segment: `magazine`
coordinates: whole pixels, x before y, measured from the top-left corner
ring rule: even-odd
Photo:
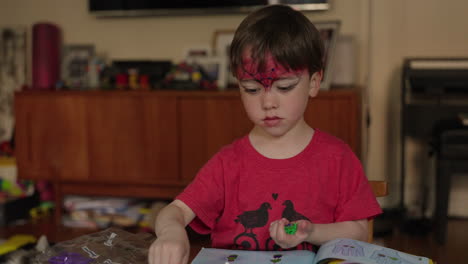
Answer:
[[[429,258],[417,256],[377,245],[350,239],[336,239],[323,244],[320,248],[317,253],[305,250],[279,251],[255,251],[203,248],[194,259],[192,264],[209,264],[213,263],[226,264],[243,264],[262,263],[285,264],[293,263],[296,264],[322,264],[326,263],[335,264],[339,263],[342,264],[434,264]]]

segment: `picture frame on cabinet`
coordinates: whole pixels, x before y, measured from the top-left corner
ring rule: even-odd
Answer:
[[[209,44],[204,45],[198,44],[200,45],[193,45],[189,47],[184,49],[184,58],[199,56],[211,56],[212,54],[211,48]]]
[[[15,128],[14,105],[15,92],[20,91],[26,85],[27,51],[26,47],[27,43],[27,28],[24,26],[1,26],[0,29],[0,142],[7,147],[0,151],[0,156],[13,156],[13,151],[12,141],[14,138]]]
[[[322,39],[324,45],[323,66],[323,74],[321,83],[320,88],[322,90],[329,90],[330,88],[333,77],[333,73],[335,56],[336,45],[339,33],[341,23],[338,19],[334,21],[327,21],[313,22],[315,26],[319,32]]]
[[[17,26],[1,26],[0,29],[0,143],[6,144],[8,147],[4,151],[0,151],[0,156],[4,156],[13,155],[9,149],[14,149],[10,146],[14,137],[14,119],[14,96],[15,92],[22,90],[26,84],[27,74],[27,26]]]
[[[233,39],[235,33],[235,29],[221,29],[215,31],[213,35],[212,44],[212,51],[215,56],[225,57],[226,63],[225,65],[226,69],[226,87],[237,87],[237,80],[232,74],[230,70],[229,53],[230,46]]]
[[[94,45],[88,44],[90,45],[65,45],[62,50],[62,57],[61,70],[62,80],[65,86],[71,89],[86,89],[88,85],[89,74],[88,73],[88,68],[91,61],[95,55],[95,49]]]
[[[2,86],[2,92],[6,91],[12,94],[16,91],[20,90],[26,82],[27,54],[27,28],[24,26],[7,26],[5,27],[0,27],[0,83]]]

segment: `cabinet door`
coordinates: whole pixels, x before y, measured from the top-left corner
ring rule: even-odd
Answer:
[[[252,127],[252,123],[248,120],[239,97],[237,96],[229,96],[225,97],[182,97],[180,102],[181,124],[181,169],[182,181],[187,183],[195,176],[197,172],[221,147],[230,143],[234,140],[247,134]]]
[[[335,92],[327,92],[319,93],[319,96],[310,100],[304,116],[306,121],[313,127],[329,133],[341,139],[350,146],[353,151],[359,156],[360,146],[359,138],[360,132],[360,115],[358,101],[358,93],[353,91],[339,91]]]
[[[134,96],[128,93],[102,94],[94,96],[88,98],[89,140],[89,150],[91,174],[94,181],[108,183],[130,183],[139,184],[156,183],[160,184],[177,182],[178,178],[177,155],[178,150],[177,137],[176,97]]]
[[[20,178],[43,179],[50,179],[55,175],[62,175],[66,178],[74,179],[87,177],[88,173],[87,141],[85,107],[83,97],[70,94],[64,95],[58,95],[46,92],[42,94],[24,92],[26,93],[18,93],[15,97],[16,135],[16,152],[19,174]]]

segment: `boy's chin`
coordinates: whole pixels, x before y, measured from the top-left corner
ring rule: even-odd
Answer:
[[[267,135],[271,137],[278,138],[283,136],[288,132],[283,128],[285,127],[269,127],[263,126],[262,128],[261,126],[262,131]]]

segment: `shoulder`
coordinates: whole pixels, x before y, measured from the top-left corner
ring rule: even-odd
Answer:
[[[240,155],[243,143],[244,138],[240,138],[229,144],[224,146],[219,149],[215,154],[211,156],[205,164],[201,167],[196,176],[196,182],[203,182],[203,184],[210,184],[217,181],[219,186],[224,185],[220,182],[222,182],[226,176],[238,169],[242,155]]]
[[[342,158],[349,155],[353,156],[354,154],[349,145],[342,140],[332,135],[317,129],[316,128],[314,135],[313,144],[314,142],[314,153],[318,155],[330,158]]]
[[[244,153],[247,147],[247,136],[242,137],[235,140],[231,143],[222,147],[213,157],[212,159],[215,159],[223,163],[230,162],[230,163],[238,161],[241,156],[242,158],[242,153]]]
[[[342,181],[345,179],[348,181],[353,181],[355,180],[362,181],[364,173],[361,162],[354,152],[352,150],[344,141],[326,133],[319,131],[317,139],[318,139],[316,151],[317,158],[323,166],[328,167],[329,177],[332,175],[336,176],[338,180]],[[346,174],[345,178],[341,177]]]

